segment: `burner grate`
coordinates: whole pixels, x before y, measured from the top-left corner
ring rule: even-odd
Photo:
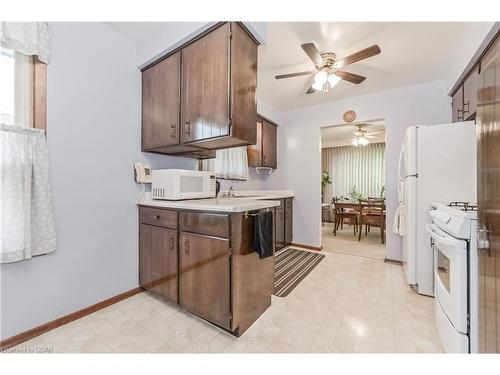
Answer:
[[[451,207],[457,208],[463,211],[477,211],[477,206],[476,204],[472,204],[469,202],[459,201],[449,202],[448,206]]]

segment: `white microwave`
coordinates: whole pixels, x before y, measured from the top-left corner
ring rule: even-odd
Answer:
[[[216,177],[215,173],[206,171],[199,171],[176,169],[164,169],[162,170],[152,170],[151,180],[152,184],[152,198],[163,200],[180,200],[187,199],[210,198],[216,196]]]

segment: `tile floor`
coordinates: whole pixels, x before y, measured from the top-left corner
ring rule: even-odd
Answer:
[[[147,293],[142,293],[35,338],[20,345],[14,349],[42,347],[52,347],[54,352],[115,353],[333,353],[369,353],[373,352],[402,353],[424,352],[428,353],[443,352],[434,324],[433,299],[417,295],[406,285],[401,266],[367,258],[326,252],[326,257],[287,298],[273,297],[272,305],[242,337],[236,338],[175,306],[167,304]]]
[[[363,231],[361,241],[358,241],[358,236],[353,235],[353,226],[345,225],[343,230],[338,229],[336,237],[333,234],[333,223],[326,223],[322,227],[322,246],[325,251],[345,254],[366,257],[383,260],[385,257],[385,245],[381,243],[379,228],[374,228],[365,236]]]

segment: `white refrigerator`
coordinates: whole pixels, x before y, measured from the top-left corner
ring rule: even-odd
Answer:
[[[400,155],[398,176],[399,184],[400,210],[404,211],[405,228],[401,231],[402,239],[402,259],[406,276],[409,284],[415,287],[417,292],[425,295],[434,296],[433,255],[425,229],[425,225],[432,222],[429,213],[431,202],[445,202],[462,201],[476,203],[476,159],[476,131],[474,122],[462,122],[458,123],[426,126],[412,126],[407,129]]]

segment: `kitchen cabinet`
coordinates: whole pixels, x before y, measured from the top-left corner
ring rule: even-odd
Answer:
[[[196,37],[159,61],[145,68],[143,73],[143,151],[203,158],[212,157],[213,154],[201,154],[196,150],[213,150],[254,144],[256,140],[256,107],[257,51],[258,43],[242,24],[237,22],[227,22],[217,24],[203,34]]]
[[[277,208],[276,210],[275,235],[275,241],[276,245],[275,246],[276,250],[278,250],[282,249],[285,245],[285,211],[283,207],[281,208]]]
[[[180,144],[179,118],[180,104],[180,86],[181,52],[177,52],[146,70],[142,74],[142,151],[162,153],[167,150],[174,153],[193,151],[199,149],[191,146],[184,146]]]
[[[289,246],[292,242],[293,234],[293,198],[286,198],[285,201],[285,209],[284,207],[285,213],[284,232],[285,246]]]
[[[483,68],[487,65],[487,57],[490,52],[497,41],[500,34],[500,22],[496,22],[492,27],[460,76],[452,88],[449,94],[452,99],[452,122],[474,120],[478,111],[477,105],[478,99],[478,85]]]
[[[293,235],[293,198],[288,198],[284,199],[280,199],[280,206],[276,207],[275,222],[275,249],[279,250],[286,246],[290,245],[292,243]]]
[[[266,119],[259,116],[256,126],[257,135],[256,138],[256,144],[248,147],[248,159],[249,167],[257,167],[255,168],[263,167],[277,169],[277,127],[278,125]]]
[[[147,224],[140,224],[139,268],[139,284],[144,288],[164,297],[173,303],[177,303],[177,276],[178,263],[177,254],[177,230],[168,229]]]
[[[231,320],[230,295],[231,282],[230,277],[230,250],[229,239],[220,238],[180,231],[179,274],[179,302],[182,307],[222,327],[229,329]]]
[[[452,122],[456,122],[463,121],[463,90],[462,85],[455,93],[452,97]]]
[[[145,206],[139,206],[139,282],[142,287],[179,305],[183,308],[227,330],[232,334],[238,336],[247,330],[262,314],[270,306],[274,283],[274,257],[260,259],[253,246],[254,216],[237,213],[227,213],[186,210],[177,210]]]
[[[475,68],[465,80],[463,86],[463,116],[464,120],[468,120],[474,117],[476,113],[477,105],[477,85],[479,70],[479,63]]]

